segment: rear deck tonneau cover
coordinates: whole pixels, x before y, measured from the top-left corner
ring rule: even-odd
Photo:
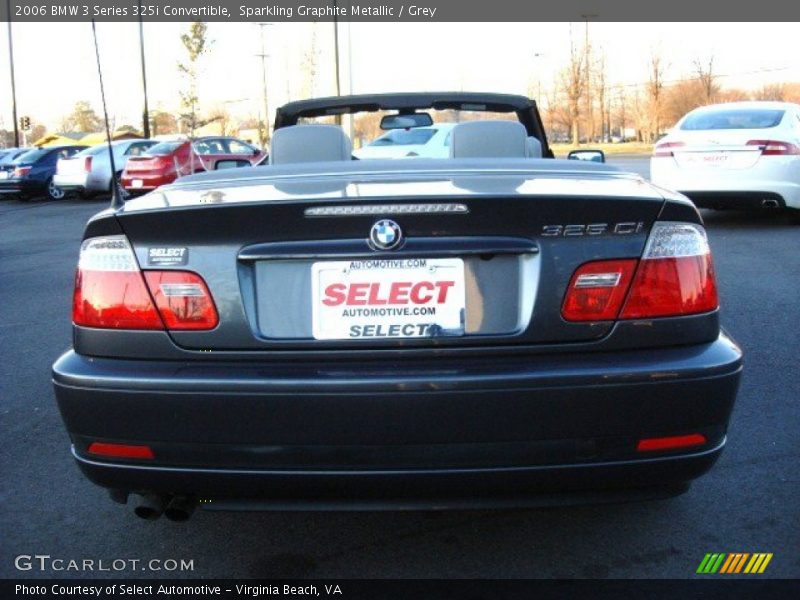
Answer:
[[[626,173],[613,167],[579,161],[543,159],[449,159],[416,159],[403,161],[381,160],[299,164],[283,166],[268,166],[207,173],[183,178],[148,195],[127,202],[121,212],[127,212],[206,204],[223,204],[255,201],[328,200],[363,200],[367,198],[401,198],[410,201],[416,198],[438,198],[484,196],[565,196],[663,199],[662,193],[636,174]]]

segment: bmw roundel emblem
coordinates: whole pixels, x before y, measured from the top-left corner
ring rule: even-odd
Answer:
[[[390,250],[399,246],[402,240],[402,231],[397,223],[388,219],[384,219],[375,223],[371,229],[369,239],[373,248],[381,250]]]

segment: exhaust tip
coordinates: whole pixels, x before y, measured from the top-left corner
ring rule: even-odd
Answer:
[[[192,515],[196,507],[196,502],[194,499],[185,497],[174,497],[169,503],[164,511],[164,515],[170,520],[176,522],[183,522],[188,520]]]
[[[138,500],[134,504],[134,514],[141,519],[154,521],[158,519],[164,511],[166,502],[165,498],[155,495],[146,495],[142,496],[138,496]]]

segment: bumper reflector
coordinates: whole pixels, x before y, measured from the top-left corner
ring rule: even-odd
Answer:
[[[636,448],[638,452],[659,451],[676,449],[706,444],[707,438],[701,434],[695,433],[686,435],[655,438],[648,438],[639,440]]]
[[[130,445],[107,443],[93,442],[88,449],[88,453],[102,456],[122,458],[147,459],[155,459],[152,449],[148,446],[140,445]]]

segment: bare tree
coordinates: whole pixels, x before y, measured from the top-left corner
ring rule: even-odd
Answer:
[[[776,83],[774,84],[767,84],[758,89],[754,95],[755,100],[767,100],[782,101],[786,100],[786,85],[782,83]]]
[[[316,81],[319,50],[317,40],[317,23],[313,21],[309,48],[308,48],[303,57],[301,68],[303,76],[302,92],[304,98],[309,98],[314,96]]]
[[[719,91],[719,87],[716,82],[716,77],[713,70],[714,58],[713,53],[708,60],[707,65],[701,62],[700,59],[695,59],[693,62],[695,73],[704,95],[704,100],[706,104],[713,103]]]
[[[608,111],[607,102],[607,91],[605,54],[602,51],[595,70],[596,76],[595,89],[599,107],[600,135],[603,142],[607,141],[606,132],[606,124]]]
[[[661,131],[663,90],[664,90],[664,80],[665,72],[667,67],[662,58],[658,49],[652,49],[648,65],[648,80],[646,84],[646,88],[649,105],[649,116],[648,137],[649,141],[655,141],[659,136]]]
[[[587,53],[576,47],[574,41],[570,35],[570,48],[569,65],[562,73],[562,84],[567,98],[572,144],[577,145],[580,141],[579,121],[580,117],[580,105],[586,89],[587,74],[585,61],[587,57]]]
[[[619,129],[619,136],[621,140],[625,142],[627,125],[626,112],[628,99],[625,93],[625,89],[621,84],[617,89],[617,100],[616,104],[617,110],[617,114],[616,118]]]

